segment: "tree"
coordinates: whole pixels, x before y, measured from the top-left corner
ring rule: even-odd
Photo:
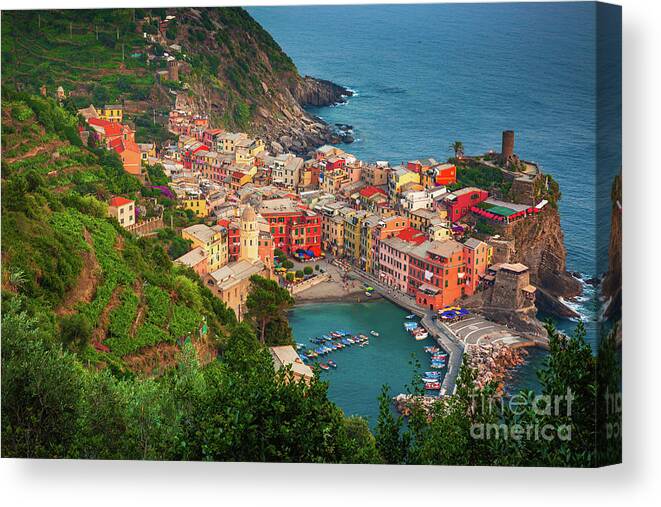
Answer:
[[[282,321],[287,322],[286,313],[294,304],[294,300],[288,291],[277,284],[274,280],[270,280],[254,274],[250,279],[251,283],[251,287],[246,301],[247,309],[247,317],[253,324],[258,333],[261,344],[266,343],[267,337],[266,335],[269,325],[277,321]],[[281,341],[282,336],[268,336],[269,340]],[[287,324],[284,330],[291,336],[291,330]]]
[[[287,269],[292,269],[294,266],[293,262],[289,260],[285,260],[284,262],[283,260],[282,266]]]
[[[297,270],[296,273],[296,278],[300,279],[304,278],[304,271],[302,270]]]
[[[450,148],[449,149],[454,152],[455,156],[455,158],[459,158],[463,157],[464,153],[464,146],[462,142],[460,141],[454,141],[454,143],[450,144]]]
[[[303,272],[304,274],[309,276],[310,275],[313,273],[313,268],[310,266],[305,266]]]
[[[403,421],[401,415],[396,418],[392,415],[391,407],[390,390],[388,386],[384,384],[379,399],[379,415],[377,420],[376,435],[376,446],[383,460],[387,464],[404,464],[408,447],[408,434],[401,435],[401,431]]]

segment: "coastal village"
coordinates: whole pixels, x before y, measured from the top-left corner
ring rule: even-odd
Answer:
[[[178,207],[189,212],[195,223],[179,229],[179,236],[190,243],[190,250],[174,261],[197,272],[207,287],[242,319],[253,274],[276,280],[298,297],[306,299],[306,292],[358,301],[382,295],[422,317],[433,316],[432,334],[457,342],[462,340],[438,318],[447,309],[464,302],[479,313],[504,316],[503,324],[519,330],[517,345],[543,342],[543,336],[526,326],[535,316],[535,287],[531,283],[527,266],[511,260],[511,245],[504,239],[507,228],[520,221],[535,220],[548,203],[544,199],[534,202],[534,185],[542,177],[536,165],[520,160],[514,151],[514,131],[503,131],[501,152],[466,158],[462,146],[455,146],[455,157],[445,162],[430,158],[405,161],[395,166],[385,161],[363,161],[338,146],[322,145],[305,159],[243,132],[230,132],[212,125],[209,116],[180,108],[169,112],[167,128],[175,141],[162,146],[136,141],[135,130],[125,121],[122,104],[106,104],[78,110],[86,125],[79,130],[83,141],[117,152],[126,171],[148,184],[148,166],[161,165],[170,185],[158,187],[165,196],[176,199]],[[518,189],[518,201],[510,203],[482,188],[459,185],[457,165],[471,161],[501,169]],[[122,196],[112,196],[108,212],[125,228],[138,235],[152,234],[165,224],[159,219],[140,220],[136,213],[140,204]],[[483,365],[495,360],[482,349],[493,346],[488,335],[481,343],[461,343],[461,351],[475,349],[474,357],[484,356]],[[501,363],[520,364],[520,355],[498,352]],[[168,62],[169,79],[178,80],[176,59]],[[289,363],[302,363],[299,356],[275,351],[273,357],[290,357]],[[301,375],[310,377],[313,371],[306,365]],[[491,378],[491,368],[484,368],[485,381]],[[454,360],[454,377],[459,364]]]
[[[508,368],[521,363],[524,346],[545,344],[545,331],[536,319],[536,293],[529,268],[516,257],[512,229],[522,222],[539,220],[549,206],[548,182],[535,163],[521,159],[514,150],[515,132],[503,131],[501,151],[467,157],[460,141],[451,146],[454,156],[446,160],[426,158],[396,162],[361,160],[343,148],[352,142],[351,127],[344,124],[339,145],[323,145],[309,151],[288,149],[289,144],[220,128],[209,113],[194,109],[186,98],[186,75],[191,71],[180,46],[171,43],[161,55],[147,55],[158,62],[155,78],[174,94],[173,107],[161,121],[169,140],[161,144],[138,138],[132,118],[133,103],[92,104],[78,110],[80,139],[88,146],[116,152],[125,171],[172,203],[185,215],[184,225],[164,222],[163,208],[156,199],[115,194],[108,201],[108,214],[135,236],[150,236],[169,226],[190,248],[173,262],[194,271],[208,289],[242,320],[253,274],[276,281],[300,301],[362,301],[384,297],[421,319],[417,328],[426,336],[432,335],[448,356],[441,394],[451,394],[464,354],[468,354],[479,372],[478,385],[494,379],[502,383]],[[314,373],[295,351],[276,347],[271,350],[276,365],[296,363],[295,375],[309,379]],[[507,187],[507,192],[488,184],[462,184],[459,172],[468,167],[479,172],[495,172]],[[153,42],[165,45],[164,33],[172,19],[165,18],[155,33],[143,35]],[[168,182],[153,182],[150,170],[157,166]],[[55,96],[62,103],[68,94],[60,85]],[[48,97],[48,90],[42,85],[41,94]]]

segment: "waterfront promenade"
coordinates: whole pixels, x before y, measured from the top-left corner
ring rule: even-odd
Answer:
[[[458,374],[463,360],[464,348],[463,343],[459,341],[448,327],[432,318],[433,312],[423,310],[416,304],[415,299],[383,284],[376,277],[364,272],[353,269],[347,273],[349,277],[360,280],[372,286],[385,298],[421,318],[421,323],[434,338],[441,347],[448,353],[447,368],[441,386],[440,395],[450,395],[454,394]]]

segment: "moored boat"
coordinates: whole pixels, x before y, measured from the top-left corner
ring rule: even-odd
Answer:
[[[323,370],[329,370],[329,366],[325,363],[319,363],[319,367]]]
[[[331,367],[336,369],[337,365],[333,360],[328,360],[327,364]]]
[[[425,390],[439,390],[441,386],[439,382],[437,381],[433,382],[429,382],[425,383]]]
[[[428,371],[423,373],[425,377],[435,378],[439,378],[440,376],[440,372],[434,371]]]
[[[370,333],[373,336],[378,337],[379,335],[379,333],[377,331],[373,330],[371,330]]]

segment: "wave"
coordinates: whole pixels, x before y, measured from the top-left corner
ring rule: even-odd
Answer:
[[[580,278],[577,279],[581,285],[582,290],[580,295],[570,300],[559,297],[560,302],[578,314],[579,318],[572,318],[568,320],[576,321],[580,320],[587,321],[597,321],[599,317],[599,311],[597,297],[599,288],[585,281],[591,276],[580,272]]]

